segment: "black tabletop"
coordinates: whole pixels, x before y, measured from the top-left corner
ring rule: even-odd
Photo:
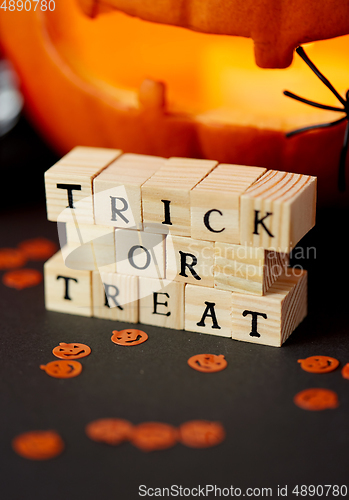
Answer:
[[[177,497],[217,497],[241,492],[241,496],[282,496],[278,489],[287,486],[287,498],[297,498],[295,487],[305,485],[349,485],[349,381],[342,378],[340,368],[329,374],[311,374],[302,370],[297,359],[322,354],[337,358],[342,366],[349,362],[347,230],[349,211],[324,208],[318,210],[317,226],[298,244],[291,263],[304,266],[309,271],[309,315],[281,348],[261,346],[208,335],[141,325],[150,337],[144,344],[130,348],[114,345],[110,339],[112,330],[127,328],[128,324],[45,311],[43,285],[18,291],[0,284],[0,478],[0,498],[5,500],[50,499],[133,499],[150,496]],[[42,172],[53,163],[55,155],[37,139],[23,119],[17,132],[12,132],[0,143],[5,160],[1,166],[3,177],[0,247],[14,247],[27,238],[43,236],[58,242],[56,224],[46,220]],[[90,441],[83,430],[88,422],[103,417],[125,418],[135,424],[146,421],[158,421],[178,426],[187,420],[202,419],[222,422],[226,430],[226,440],[217,447],[206,449],[192,449],[179,444],[168,450],[145,453],[128,443],[114,447]],[[36,429],[55,429],[63,437],[66,447],[62,455],[46,462],[29,461],[15,454],[11,447],[11,439],[20,433]],[[83,371],[77,378],[61,380],[49,377],[39,366],[54,360],[52,349],[60,342],[82,342],[91,346],[92,354],[81,360]],[[316,412],[299,409],[293,402],[294,394],[311,387],[321,387],[335,390],[341,403],[337,409]],[[229,366],[220,373],[205,374],[194,371],[187,364],[188,357],[201,353],[224,354]],[[21,151],[15,136],[22,127],[37,145]],[[10,141],[17,145],[15,154],[9,154]],[[42,263],[29,262],[27,266],[42,269]],[[328,490],[327,498],[336,498],[336,490]],[[7,186],[15,186],[12,193]]]

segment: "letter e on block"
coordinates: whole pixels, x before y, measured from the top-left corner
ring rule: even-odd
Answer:
[[[139,319],[140,323],[179,330],[184,329],[184,283],[179,283],[174,281],[162,280],[140,277],[139,280]]]

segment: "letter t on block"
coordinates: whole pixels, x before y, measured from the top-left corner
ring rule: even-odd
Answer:
[[[307,312],[307,272],[303,270],[288,268],[268,290],[264,296],[256,296],[232,292],[232,339],[280,347],[305,317]]]
[[[240,241],[242,245],[253,246],[285,253],[289,253],[303,236],[315,225],[316,195],[316,177],[270,170],[257,180],[241,197]]]
[[[94,224],[93,193],[93,179],[114,160],[121,154],[121,151],[112,149],[85,147],[76,147],[66,155],[45,173],[45,186],[46,192],[47,214],[48,220],[64,222],[73,222],[76,224]]]

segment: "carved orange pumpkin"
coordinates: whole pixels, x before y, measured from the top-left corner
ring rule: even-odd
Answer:
[[[125,151],[165,156],[182,156],[212,158],[218,161],[260,166],[318,176],[320,202],[348,204],[348,194],[337,192],[337,167],[346,124],[309,132],[287,139],[284,133],[305,126],[332,121],[338,117],[334,112],[310,108],[287,98],[281,93],[285,88],[308,98],[332,105],[338,105],[335,99],[301,60],[297,57],[290,68],[269,70],[259,69],[253,59],[252,40],[223,35],[253,36],[257,63],[265,67],[284,67],[291,63],[293,48],[299,43],[338,36],[349,32],[349,5],[341,0],[293,0],[291,10],[287,1],[255,0],[189,0],[183,3],[172,0],[105,0],[100,4],[93,0],[79,0],[84,7],[68,0],[59,0],[54,11],[0,12],[0,37],[3,49],[14,64],[20,77],[28,113],[47,140],[62,154],[78,144],[120,148]],[[347,63],[349,37],[316,42],[307,52],[343,96],[349,85],[349,69]],[[113,6],[146,20],[136,19],[114,10]],[[150,23],[148,20],[192,28],[195,32],[181,27]],[[107,14],[90,18],[101,10],[110,10]]]

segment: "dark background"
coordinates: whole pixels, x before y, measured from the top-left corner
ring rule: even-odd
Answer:
[[[340,369],[328,374],[310,374],[300,369],[297,359],[320,354],[336,357],[343,365],[349,362],[348,316],[348,210],[319,208],[317,226],[299,243],[298,248],[316,247],[307,260],[293,259],[293,264],[302,264],[309,271],[309,315],[281,348],[261,346],[208,335],[143,326],[150,339],[136,348],[116,346],[110,340],[112,330],[126,328],[126,324],[44,311],[44,285],[19,291],[0,285],[0,499],[4,500],[137,499],[139,485],[150,487],[169,487],[174,484],[190,488],[210,484],[220,487],[273,487],[273,498],[277,498],[277,486],[288,486],[288,498],[298,498],[290,493],[297,484],[349,485],[349,381],[342,378]],[[16,247],[23,239],[44,236],[58,242],[56,224],[46,221],[43,172],[59,158],[38,137],[23,116],[16,127],[0,140],[1,168],[0,231],[0,247]],[[191,418],[222,421],[227,433],[226,442],[214,448],[197,450],[179,444],[170,450],[145,453],[129,444],[113,447],[92,442],[85,436],[84,427],[89,421],[104,417],[126,418],[135,424],[149,420],[169,423],[177,426]],[[16,434],[35,429],[56,429],[67,443],[64,453],[55,459],[45,462],[32,462],[15,455],[10,442]],[[38,367],[55,359],[51,351],[60,342],[84,342],[92,348],[92,355],[81,360],[84,372],[75,379],[60,380],[49,377]],[[318,412],[304,411],[293,404],[295,393],[310,387],[325,387],[337,392],[341,404],[337,409]],[[188,368],[187,359],[197,353],[224,354],[229,366],[221,373],[203,374]],[[28,266],[42,269],[42,263],[29,262]]]

